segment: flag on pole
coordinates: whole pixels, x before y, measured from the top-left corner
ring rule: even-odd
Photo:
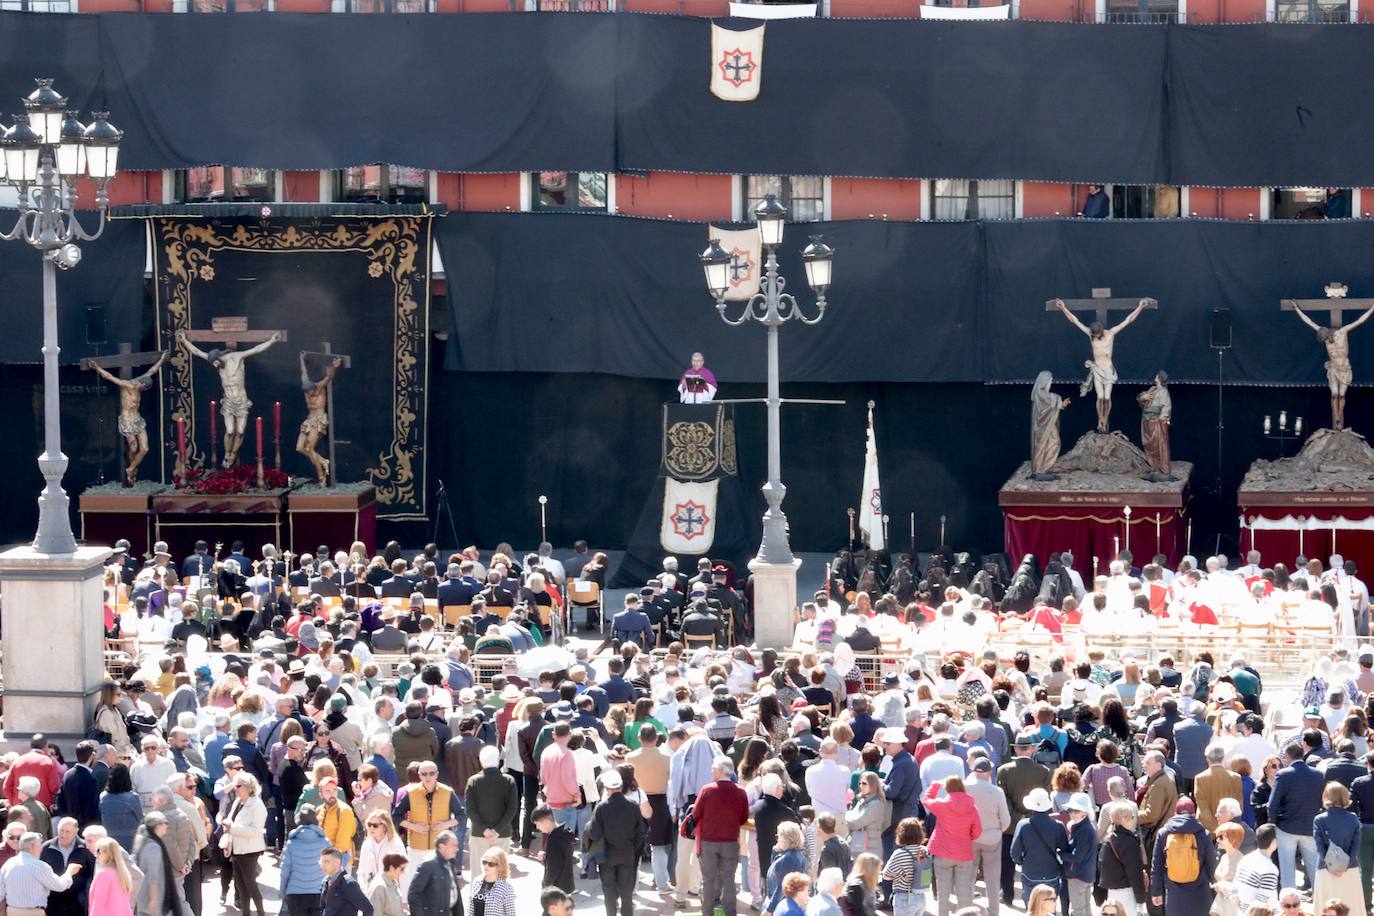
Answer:
[[[865,467],[860,504],[861,508],[859,522],[862,537],[872,550],[885,550],[885,543],[877,451],[873,423],[873,402],[869,402]]]

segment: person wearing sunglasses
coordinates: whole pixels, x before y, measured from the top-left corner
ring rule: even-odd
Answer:
[[[482,877],[470,883],[467,904],[467,916],[516,916],[514,887],[509,883],[509,862],[505,850],[498,846],[491,846],[480,856]]]

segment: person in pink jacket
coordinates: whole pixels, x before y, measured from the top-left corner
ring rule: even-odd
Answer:
[[[130,898],[133,888],[133,881],[123,853],[116,840],[107,836],[96,845],[96,871],[88,892],[89,916],[133,916]]]
[[[974,842],[982,833],[981,819],[974,800],[965,790],[963,780],[957,776],[949,776],[929,787],[923,801],[926,810],[936,821],[927,849],[934,862],[939,916],[946,916],[949,894],[954,894],[959,909],[972,905],[974,893]]]

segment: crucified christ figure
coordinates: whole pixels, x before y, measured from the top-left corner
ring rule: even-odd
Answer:
[[[148,453],[149,449],[146,423],[140,411],[142,393],[152,387],[154,378],[169,355],[165,351],[154,365],[140,376],[130,379],[120,378],[97,364],[90,365],[99,375],[119,388],[120,410],[117,422],[118,431],[124,437],[126,462],[123,485],[130,488],[134,485],[138,466]]]
[[[1332,429],[1343,430],[1343,417],[1347,390],[1353,379],[1353,372],[1349,357],[1348,333],[1369,319],[1374,312],[1373,306],[1350,324],[1335,328],[1322,326],[1313,321],[1301,308],[1295,309],[1299,319],[1316,331],[1318,338],[1326,348],[1329,360],[1324,364],[1331,396],[1332,418]]]
[[[1150,303],[1145,299],[1122,321],[1114,327],[1106,328],[1101,321],[1094,321],[1091,326],[1085,326],[1070,310],[1061,298],[1054,302],[1068,320],[1089,338],[1093,356],[1092,360],[1085,361],[1084,365],[1090,372],[1080,387],[1080,397],[1086,396],[1090,390],[1095,392],[1099,434],[1109,432],[1112,389],[1118,377],[1113,364],[1114,339],[1117,334],[1131,324]]]
[[[300,429],[296,449],[301,454],[308,458],[314,467],[318,483],[322,486],[329,486],[329,462],[315,451],[315,447],[328,428],[329,418],[327,411],[328,401],[328,388],[343,363],[342,357],[334,357],[322,378],[317,381],[310,379],[305,353],[300,353],[301,382],[308,413]]]
[[[220,407],[225,421],[225,451],[223,466],[229,469],[237,463],[238,454],[245,436],[247,419],[252,405],[246,394],[244,359],[262,353],[282,338],[279,332],[257,345],[244,351],[216,349],[204,353],[185,337],[185,331],[177,331],[176,340],[192,354],[208,361],[211,367],[218,371],[223,389]]]

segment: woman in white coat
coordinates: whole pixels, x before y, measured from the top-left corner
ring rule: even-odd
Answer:
[[[220,842],[221,847],[230,857],[236,895],[242,916],[251,916],[252,904],[256,905],[258,916],[266,916],[261,893],[257,880],[259,872],[258,859],[266,848],[265,835],[267,819],[267,809],[260,797],[258,782],[251,774],[240,771],[234,779],[232,797],[221,811],[220,820],[223,830]]]

